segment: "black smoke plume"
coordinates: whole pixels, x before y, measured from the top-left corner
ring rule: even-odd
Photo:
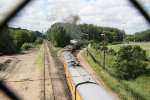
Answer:
[[[76,25],[79,20],[80,22],[80,17],[77,15],[70,14],[70,15],[65,18],[64,21],[68,23]]]

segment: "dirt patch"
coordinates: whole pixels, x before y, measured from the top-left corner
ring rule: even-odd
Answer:
[[[35,61],[38,50],[34,50],[27,52],[24,54],[19,54],[7,56],[2,56],[0,57],[0,61],[6,59],[11,59],[11,63],[10,61],[8,68],[3,72],[0,71],[0,77],[3,78],[4,81],[6,85],[8,85],[21,99],[28,100],[40,100],[41,98],[41,86],[42,72],[40,68],[35,65]],[[0,99],[4,100],[8,100],[8,98],[5,98],[5,95],[2,95],[2,93],[0,93]]]
[[[9,58],[2,56],[4,57],[0,57],[0,71],[4,71],[8,68],[10,63],[11,63],[12,59],[12,58],[7,57]]]

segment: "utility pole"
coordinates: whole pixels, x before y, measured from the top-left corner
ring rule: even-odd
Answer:
[[[105,56],[106,52],[105,47],[106,40],[105,39],[106,37],[104,32],[103,34],[101,34],[103,37],[104,38],[103,43],[103,48],[104,52],[103,63],[103,67],[105,70]]]
[[[88,42],[89,40],[89,34],[85,34],[87,37]],[[87,50],[86,48],[87,54],[88,57],[88,43],[87,46]]]

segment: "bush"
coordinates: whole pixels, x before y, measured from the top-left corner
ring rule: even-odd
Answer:
[[[106,52],[108,49],[109,48],[105,45],[106,46],[100,46],[100,50],[103,51],[105,50]]]
[[[82,46],[90,44],[89,43],[89,41],[87,40],[82,40],[80,44]]]
[[[107,50],[108,50],[107,44],[106,43],[104,47],[103,42],[99,42],[101,43],[93,43],[92,46],[94,49],[103,51],[104,49]]]
[[[33,43],[24,43],[21,48],[21,50],[29,50],[30,48],[34,48],[35,47]]]
[[[111,55],[115,56],[117,54],[114,49],[110,48],[108,51],[108,54]]]
[[[71,35],[66,33],[68,32],[67,28],[66,28],[59,23],[54,23],[56,24],[51,25],[51,29],[50,27],[46,33],[48,37],[52,44],[56,47],[64,47],[69,44],[71,39]]]
[[[117,58],[114,66],[115,68],[115,76],[119,79],[124,79],[126,80],[133,79],[141,75],[142,73],[143,75],[146,71],[146,69],[147,63],[145,62],[147,58],[146,53],[145,49],[144,51],[140,46],[133,46],[127,45],[129,46],[125,46],[121,47],[119,51],[118,52]]]
[[[35,42],[37,44],[42,44],[43,43],[43,39],[41,38],[37,38]]]
[[[112,42],[112,45],[122,44],[122,42]]]
[[[97,50],[100,49],[100,44],[96,43],[93,43],[92,47]]]

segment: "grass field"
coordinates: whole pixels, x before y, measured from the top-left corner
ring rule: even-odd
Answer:
[[[128,44],[124,44],[112,45],[108,45],[109,48],[113,48],[116,52],[117,51],[119,50],[121,46],[126,45],[138,45],[144,49],[145,51],[146,49],[147,56],[150,57],[150,42],[131,42]]]

